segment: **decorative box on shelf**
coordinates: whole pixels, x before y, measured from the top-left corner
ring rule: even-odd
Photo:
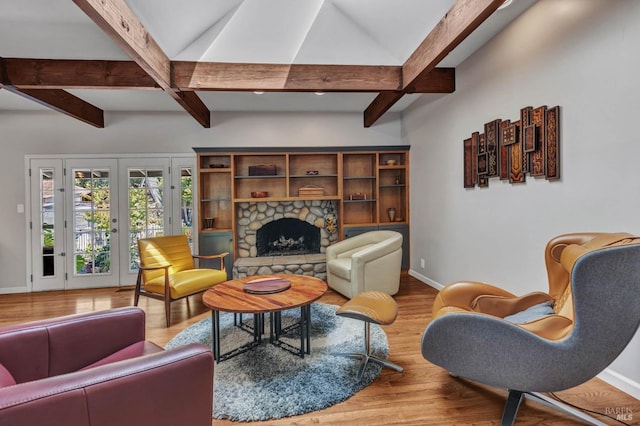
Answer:
[[[362,193],[352,193],[354,194],[350,194],[350,200],[365,200],[367,199],[366,194]]]
[[[270,165],[257,165],[248,167],[249,176],[270,176],[277,175],[277,166],[272,164]]]
[[[320,186],[314,185],[306,185],[304,186],[299,188],[298,191],[298,195],[301,196],[323,196],[324,194],[324,188]]]

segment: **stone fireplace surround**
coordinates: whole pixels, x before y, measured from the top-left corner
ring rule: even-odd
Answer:
[[[255,275],[282,273],[288,273],[312,276],[326,280],[325,248],[338,240],[336,200],[296,200],[294,201],[275,201],[248,203],[239,203],[237,210],[237,259],[234,263],[233,270],[233,277],[238,278]],[[256,231],[266,224],[282,218],[291,218],[304,221],[320,229],[320,253],[278,256],[257,256]]]

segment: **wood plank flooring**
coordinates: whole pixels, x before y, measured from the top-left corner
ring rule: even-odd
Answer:
[[[346,401],[323,410],[299,416],[254,424],[285,425],[460,425],[490,425],[499,424],[505,401],[505,391],[454,378],[445,371],[424,360],[420,351],[421,335],[430,319],[431,307],[436,290],[407,275],[403,275],[400,292],[395,297],[401,309],[395,324],[385,327],[391,350],[390,360],[404,367],[403,374],[386,368],[376,381]],[[0,295],[0,326],[63,315],[132,305],[133,293],[131,288],[103,289]],[[147,338],[162,346],[181,330],[209,315],[199,296],[190,297],[189,303],[182,301],[173,303],[171,327],[165,328],[163,304],[157,300],[141,297],[140,307],[147,313]],[[627,424],[640,424],[640,402],[597,378],[575,388],[557,394],[566,401],[597,412],[617,410],[630,410],[634,418]],[[521,406],[516,425],[578,425],[583,424],[551,408],[526,400]],[[347,300],[330,289],[319,301],[339,305]],[[233,422],[214,420],[212,426],[238,424]],[[607,424],[622,424],[600,416],[596,416]]]

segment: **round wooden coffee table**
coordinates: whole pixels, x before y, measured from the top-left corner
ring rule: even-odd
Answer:
[[[311,303],[321,297],[326,291],[328,287],[324,281],[314,277],[290,274],[271,274],[246,277],[227,281],[214,286],[203,293],[203,303],[212,310],[212,321],[213,353],[216,361],[220,362],[244,352],[262,343],[262,334],[264,330],[264,315],[270,313],[269,342],[301,357],[310,352]],[[221,355],[220,340],[220,312],[228,312],[236,314],[253,314],[254,322],[252,327],[247,327],[242,321],[241,315],[239,323],[234,317],[234,325],[249,331],[253,334],[253,341]],[[275,278],[289,281],[290,285],[287,289],[278,292],[259,294],[246,292],[244,288],[248,282],[270,278]],[[283,330],[281,326],[281,311],[300,307],[300,321]],[[279,339],[283,334],[297,327],[300,329],[300,348],[294,347]]]

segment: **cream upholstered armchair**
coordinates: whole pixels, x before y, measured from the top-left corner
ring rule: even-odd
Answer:
[[[327,277],[329,287],[349,298],[368,290],[375,290],[384,292],[390,295],[396,294],[399,289],[402,255],[403,234],[388,230],[380,230],[363,233],[331,245],[326,249]]]
[[[474,281],[458,282],[445,286],[436,297],[433,307],[433,318],[423,334],[422,353],[427,360],[446,369],[451,375],[509,390],[501,424],[505,426],[513,424],[523,397],[558,408],[594,425],[605,424],[540,392],[560,391],[579,385],[594,377],[614,361],[633,337],[640,324],[640,237],[625,233],[574,233],[557,236],[546,245],[545,256],[548,278],[548,292],[536,292],[518,297],[498,287]]]

